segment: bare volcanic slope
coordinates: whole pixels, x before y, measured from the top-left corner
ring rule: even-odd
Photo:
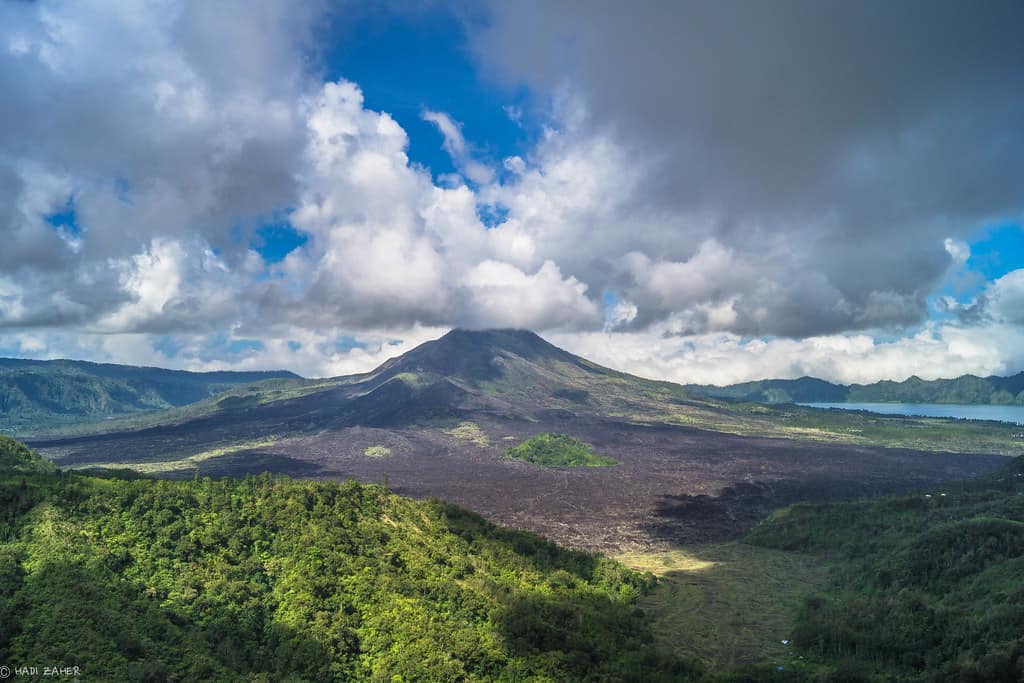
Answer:
[[[552,415],[582,415],[645,418],[668,414],[686,405],[696,410],[709,402],[691,402],[680,385],[647,380],[610,370],[553,346],[532,332],[517,330],[470,331],[456,330],[381,365],[371,373],[296,383],[283,399],[266,400],[265,384],[244,387],[206,402],[203,412],[147,429],[118,431],[89,437],[35,442],[43,448],[60,446],[76,456],[69,464],[110,457],[110,441],[132,444],[138,459],[165,459],[193,453],[196,448],[236,443],[242,439],[278,438],[348,427],[395,428],[469,417],[488,417],[533,423]]]
[[[383,364],[371,373],[322,381],[278,400],[242,392],[212,403],[204,415],[147,429],[33,443],[62,467],[127,466],[166,477],[237,476],[269,470],[304,477],[385,482],[398,492],[418,497],[437,497],[468,506],[501,523],[532,530],[577,547],[605,550],[641,549],[723,538],[748,527],[773,508],[796,501],[898,491],[991,470],[1004,459],[998,456],[922,452],[873,446],[722,434],[685,425],[717,420],[753,434],[769,418],[748,416],[719,401],[693,398],[679,385],[642,379],[607,369],[555,347],[529,331],[454,331]],[[551,468],[505,457],[505,450],[533,436],[547,432],[573,436],[619,464],[607,467]]]

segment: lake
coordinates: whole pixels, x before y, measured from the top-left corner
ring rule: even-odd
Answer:
[[[1012,405],[979,405],[945,404],[891,403],[854,403],[800,403],[799,405],[817,408],[833,408],[847,410],[862,410],[877,413],[913,416],[959,418],[978,420],[990,420],[1024,425],[1024,406]]]

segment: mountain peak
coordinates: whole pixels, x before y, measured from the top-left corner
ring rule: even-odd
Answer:
[[[556,348],[534,332],[525,329],[505,328],[479,329],[461,328],[454,328],[437,340],[438,342],[459,344],[466,343],[499,347],[517,347],[521,348],[525,345],[539,348],[544,347]]]
[[[520,329],[494,329],[476,330],[455,328],[438,339],[427,342],[399,357],[389,360],[377,370],[396,375],[403,372],[429,373],[475,381],[493,379],[501,375],[500,363],[495,360],[514,356],[532,362],[544,362],[559,361],[579,365],[582,361],[577,357],[551,344],[532,331]]]

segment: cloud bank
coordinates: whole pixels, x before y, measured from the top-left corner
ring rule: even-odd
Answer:
[[[1019,371],[1024,285],[1019,270],[988,283],[973,301],[946,301],[944,318],[930,318],[928,303],[948,275],[968,261],[970,236],[985,225],[1022,219],[1024,196],[1014,169],[1024,146],[1024,48],[1015,29],[1024,17],[1019,2],[969,8],[957,3],[787,3],[786,8],[727,3],[494,3],[483,21],[467,12],[466,30],[482,72],[533,91],[544,122],[541,136],[520,154],[489,165],[451,113],[422,109],[421,117],[437,127],[457,174],[440,178],[408,158],[408,135],[390,114],[367,108],[359,83],[323,80],[317,59],[328,6],[283,3],[41,3],[0,5],[0,88],[12,95],[0,115],[0,349],[15,355],[82,357],[183,367],[286,367],[312,376],[359,371],[453,326],[532,328],[599,362],[647,376],[708,383],[807,374],[845,381]],[[281,260],[267,259],[258,247],[260,227],[283,220],[305,240]]]

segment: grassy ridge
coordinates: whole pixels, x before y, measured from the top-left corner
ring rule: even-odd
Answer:
[[[195,469],[204,461],[240,452],[265,448],[278,443],[279,439],[270,438],[246,441],[220,446],[175,459],[135,462],[131,463],[129,469],[142,474],[159,474],[177,471]],[[114,469],[126,467],[126,463],[113,462],[99,463],[90,462],[69,469],[89,470]]]
[[[339,382],[335,380],[316,379],[312,380],[283,378],[262,381],[233,387],[205,399],[179,407],[108,417],[101,420],[73,418],[61,419],[56,418],[48,422],[36,425],[19,433],[34,437],[56,437],[75,436],[141,429],[183,422],[221,412],[238,411],[275,402],[296,398],[338,387]]]

